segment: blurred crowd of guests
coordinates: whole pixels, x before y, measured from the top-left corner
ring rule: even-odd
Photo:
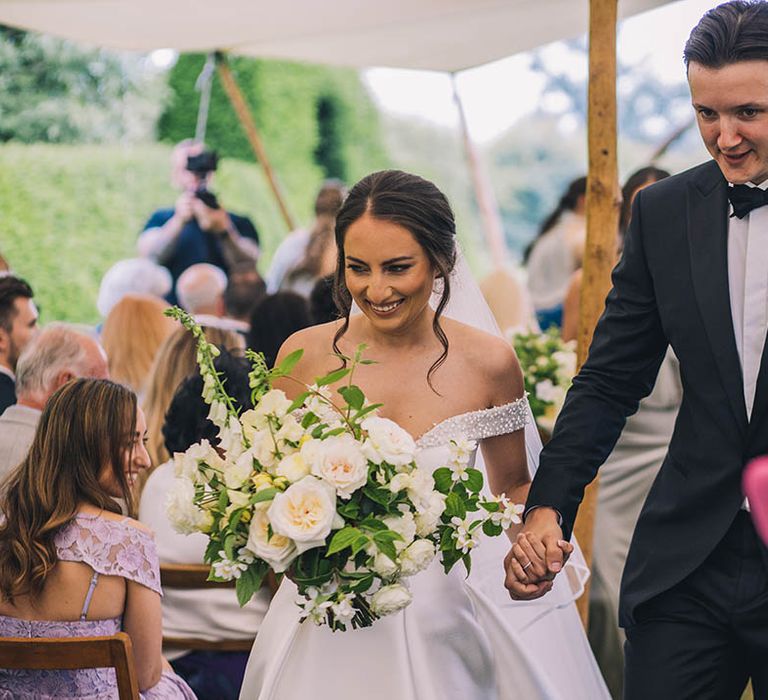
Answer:
[[[172,455],[205,438],[215,443],[216,431],[206,417],[193,337],[164,313],[171,303],[180,305],[200,323],[208,340],[222,350],[217,367],[226,379],[228,392],[247,408],[250,403],[245,348],[262,353],[271,365],[282,343],[297,330],[338,317],[331,291],[338,258],[334,232],[335,216],[347,194],[343,182],[325,181],[316,196],[312,223],[285,236],[263,278],[258,271],[259,235],[250,219],[227,211],[212,190],[217,157],[199,144],[187,140],[173,149],[172,182],[181,191],[173,207],[153,212],[138,238],[137,257],[116,262],[102,278],[96,305],[102,320],[96,330],[53,322],[40,329],[33,290],[27,282],[8,272],[0,275],[0,490],[16,466],[25,461],[49,399],[74,379],[117,382],[133,392],[146,425],[146,460],[139,462],[123,506],[155,533],[159,561],[174,564],[202,563],[207,539],[201,534],[183,537],[172,530],[163,508],[174,478]],[[629,423],[608,463],[603,467],[595,533],[590,640],[615,697],[621,694],[622,636],[617,619],[619,579],[638,513],[665,453],[682,393],[676,360],[670,352],[662,367],[656,387]],[[543,329],[556,326],[565,340],[575,339],[586,236],[586,177],[572,180],[524,254],[528,291],[498,272],[483,282],[483,289],[502,327],[521,324]],[[203,638],[212,644],[253,639],[269,603],[270,591],[266,588],[241,612],[232,589],[168,591],[162,605],[163,635],[178,638]],[[177,671],[200,698],[236,698],[248,654],[241,651],[176,648],[163,650]],[[619,253],[629,223],[633,199],[638,191],[669,174],[650,166],[634,173],[626,182],[616,243]]]

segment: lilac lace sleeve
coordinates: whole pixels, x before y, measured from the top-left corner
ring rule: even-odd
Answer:
[[[106,575],[120,576],[138,583],[162,595],[160,584],[159,563],[155,542],[151,534],[130,524],[127,520],[116,521],[96,516],[77,515],[71,522],[60,530],[55,539],[59,560],[84,562],[101,574]]]

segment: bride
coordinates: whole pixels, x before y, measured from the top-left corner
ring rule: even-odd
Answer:
[[[454,217],[447,199],[432,183],[401,171],[384,171],[368,175],[351,190],[336,219],[338,253],[334,295],[345,316],[340,321],[301,330],[286,341],[277,360],[300,347],[305,352],[293,375],[307,384],[339,366],[334,351],[350,357],[359,343],[367,344],[365,358],[376,362],[356,369],[355,380],[370,400],[383,403],[382,414],[398,423],[416,439],[418,463],[431,471],[447,462],[449,440],[457,437],[480,442],[476,467],[484,469],[489,490],[523,504],[530,482],[528,462],[536,460],[540,447],[524,394],[522,373],[513,350],[494,330],[489,312],[456,250]],[[528,603],[511,601],[505,591],[503,561],[510,542],[486,538],[474,553],[470,577],[459,564],[446,576],[437,560],[425,571],[409,579],[414,601],[402,612],[376,621],[372,627],[342,633],[300,622],[294,583],[285,579],[271,605],[251,653],[241,695],[242,700],[285,700],[304,697],[345,700],[367,697],[376,700],[490,700],[556,698],[595,700],[609,696],[588,646],[572,599],[580,592],[580,572],[571,563],[572,577],[558,576],[554,595]],[[284,380],[278,386],[290,396],[298,394],[298,385]]]

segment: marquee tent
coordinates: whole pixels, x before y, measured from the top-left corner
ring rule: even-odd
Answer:
[[[496,60],[558,40],[587,33],[589,4],[586,0],[374,0],[285,0],[276,3],[257,0],[25,0],[0,0],[0,22],[114,49],[145,51],[169,47],[181,51],[209,51],[218,49],[246,55],[361,67],[382,66],[454,72]],[[620,0],[619,17],[625,17],[665,4],[668,0]]]

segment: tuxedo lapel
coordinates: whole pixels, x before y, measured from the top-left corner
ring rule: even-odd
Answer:
[[[730,303],[727,256],[727,184],[714,161],[711,168],[700,170],[688,184],[688,242],[695,295],[725,391],[741,434],[745,436],[747,429],[747,419],[743,388],[742,372],[735,340]]]

